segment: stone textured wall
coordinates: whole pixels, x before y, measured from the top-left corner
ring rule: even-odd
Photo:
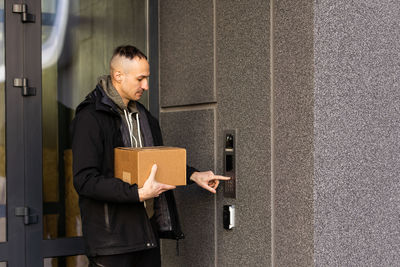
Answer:
[[[160,4],[160,74],[161,124],[166,144],[187,147],[189,163],[201,170],[212,170],[222,174],[223,164],[223,131],[230,129],[237,130],[237,199],[224,199],[222,185],[216,197],[195,185],[179,189],[176,193],[186,239],[180,243],[181,253],[179,257],[175,256],[175,242],[162,241],[163,265],[168,266],[266,266],[270,261],[270,155],[269,111],[270,92],[269,67],[269,3],[262,1],[243,2],[239,1],[190,1],[162,0]],[[237,227],[231,231],[224,230],[222,222],[222,209],[224,204],[236,204],[236,212]]]
[[[387,0],[379,1],[315,1],[315,125],[314,129],[315,157],[314,203],[315,207],[315,262],[317,266],[397,266],[400,261],[400,227],[399,223],[400,189],[400,126],[400,45],[400,2]]]
[[[185,239],[179,243],[180,251],[180,256],[176,257],[176,241],[163,241],[162,245],[163,249],[163,265],[168,266],[212,266],[215,259],[214,230],[216,226],[214,213],[215,209],[215,197],[206,191],[195,185],[191,185],[178,188],[175,192],[176,199],[178,204],[180,219],[185,235]],[[161,114],[162,128],[166,145],[185,147],[187,151],[188,164],[202,170],[212,169],[214,164],[214,115],[215,111],[212,109],[205,109],[201,110],[192,110],[176,112],[167,112]]]
[[[217,112],[217,163],[218,170],[222,170],[224,140],[223,131],[233,129],[237,130],[236,165],[237,192],[236,199],[224,198],[222,189],[218,199],[217,212],[217,231],[218,257],[217,266],[268,266],[271,260],[270,241],[271,237],[270,172],[270,116],[269,37],[270,14],[268,1],[227,1],[217,1],[216,10],[216,68],[218,105]],[[231,232],[222,228],[222,212],[224,204],[234,204],[236,208],[236,226]]]
[[[272,105],[273,109],[273,151],[272,155],[274,164],[273,173],[274,188],[272,197],[274,202],[274,225],[273,229],[274,257],[275,266],[312,266],[313,262],[313,176],[314,172],[313,157],[314,86],[313,73],[313,1],[282,0],[273,2],[273,54],[273,90],[274,100]]]
[[[162,107],[178,106],[194,104],[215,102],[214,73],[213,31],[214,27],[213,18],[213,0],[188,0],[184,1],[176,0],[168,0],[166,1],[160,1],[160,64],[161,68],[160,85],[160,99]]]
[[[190,163],[201,168],[223,172],[223,130],[237,130],[237,199],[224,198],[222,188],[215,197],[194,186],[178,189],[177,196],[184,228],[188,237],[181,245],[181,257],[174,256],[175,242],[163,242],[163,257],[165,266],[396,266],[400,261],[399,208],[400,200],[399,188],[400,114],[400,20],[400,2],[391,0],[375,1],[284,0],[280,1],[230,1],[224,0],[192,1],[162,0],[160,4],[160,71],[161,123],[167,144],[188,147]],[[231,232],[222,228],[222,206],[226,204],[236,204],[236,227]]]
[[[160,2],[160,104],[161,108],[160,119],[165,145],[185,147],[187,151],[188,164],[202,170],[215,170],[215,105],[216,101],[214,81],[213,22],[213,1],[184,1],[170,0]],[[162,241],[163,266],[212,266],[215,261],[215,230],[216,226],[215,211],[215,196],[209,193],[195,185],[179,188],[175,192],[180,214],[180,219],[186,238],[180,242],[180,256],[176,256],[176,241]],[[197,105],[207,103],[208,105]]]

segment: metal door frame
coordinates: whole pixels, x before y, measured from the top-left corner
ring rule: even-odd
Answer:
[[[0,253],[0,261],[7,261],[8,266],[25,266],[25,253],[17,253],[26,250],[25,241],[26,228],[20,218],[16,217],[14,212],[16,207],[25,206],[25,200],[24,190],[25,186],[24,179],[25,171],[24,140],[25,133],[24,124],[24,112],[23,108],[24,102],[20,92],[17,88],[13,87],[13,79],[19,77],[24,77],[23,63],[24,42],[23,33],[24,29],[22,24],[20,15],[12,13],[13,3],[9,1],[4,1],[5,49],[5,77],[6,133],[6,169],[7,219],[7,242],[1,244]]]

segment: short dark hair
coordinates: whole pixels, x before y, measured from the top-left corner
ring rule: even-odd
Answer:
[[[147,60],[147,59],[146,55],[137,48],[134,46],[130,45],[126,45],[124,46],[119,46],[116,48],[115,49],[112,58],[116,57],[114,56],[119,56],[131,59],[138,57],[139,59],[143,59],[143,58]]]

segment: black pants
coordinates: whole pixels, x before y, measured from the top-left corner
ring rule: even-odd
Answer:
[[[160,267],[161,264],[160,250],[158,246],[157,248],[140,251],[125,254],[121,254],[104,256],[98,256],[89,258],[90,263],[89,266],[92,267]]]

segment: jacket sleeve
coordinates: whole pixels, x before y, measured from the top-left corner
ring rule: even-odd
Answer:
[[[79,195],[96,200],[108,202],[118,202],[122,203],[133,202],[139,202],[138,188],[136,184],[132,185],[128,184],[117,178],[113,177],[105,177],[101,171],[102,169],[104,148],[104,132],[94,115],[88,111],[82,111],[74,119],[72,131],[73,170],[74,178],[74,186]]]
[[[189,185],[195,183],[191,180],[190,179],[191,175],[195,172],[197,172],[199,171],[195,168],[188,165],[186,167],[186,172],[187,178],[186,176],[187,185]]]

